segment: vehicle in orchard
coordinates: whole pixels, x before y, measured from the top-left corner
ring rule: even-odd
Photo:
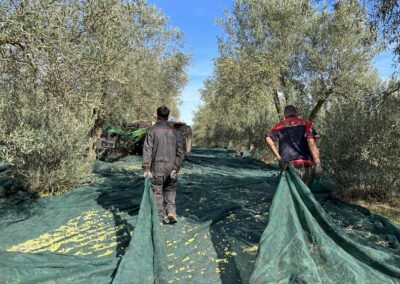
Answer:
[[[142,155],[144,141],[147,131],[151,124],[147,122],[138,121],[133,123],[121,126],[109,125],[104,129],[101,137],[97,139],[95,144],[97,159],[103,160],[112,155],[119,157],[129,155]],[[192,142],[192,131],[190,126],[182,122],[175,122],[170,121],[169,123],[174,127],[180,131],[182,136],[186,155],[191,152]]]

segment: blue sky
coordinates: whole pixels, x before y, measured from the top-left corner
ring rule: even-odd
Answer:
[[[224,9],[229,9],[232,5],[232,0],[148,0],[148,4],[154,4],[162,10],[170,19],[170,25],[177,27],[184,33],[184,39],[186,43],[186,47],[192,58],[192,63],[189,69],[189,81],[182,94],[182,103],[180,107],[181,113],[181,120],[191,124],[192,122],[193,113],[200,104],[201,97],[199,90],[202,86],[203,81],[212,74],[212,60],[217,57],[218,52],[217,47],[217,36],[222,34],[222,29],[216,25],[216,18],[223,18],[224,14]]]
[[[217,44],[217,36],[222,35],[222,29],[216,23],[216,18],[223,18],[225,9],[229,10],[232,6],[233,0],[148,0],[148,4],[154,4],[160,9],[170,18],[170,25],[177,27],[183,32],[187,50],[192,57],[192,63],[189,69],[189,80],[187,85],[182,92],[182,104],[180,105],[181,115],[181,120],[192,125],[193,112],[198,108],[201,100],[201,96],[199,90],[202,86],[203,81],[212,74],[212,67],[213,59],[217,57],[218,53]],[[375,61],[375,65],[378,70],[380,75],[385,79],[389,78],[393,72],[392,65],[392,56],[389,51],[377,56]]]

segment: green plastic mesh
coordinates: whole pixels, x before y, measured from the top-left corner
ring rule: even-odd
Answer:
[[[270,220],[268,226],[261,239],[259,253],[249,283],[399,283],[400,275],[400,257],[364,241],[358,237],[349,238],[331,219],[316,200],[311,192],[296,174],[291,166],[282,176],[270,210]]]
[[[129,129],[125,129],[118,127],[112,126],[108,126],[104,131],[105,133],[114,134],[124,137],[129,138],[135,139],[147,133],[148,128],[141,128],[133,131]]]
[[[397,226],[361,207],[349,204],[330,196],[327,189],[335,186],[322,180],[314,182],[312,195],[287,172],[281,179],[278,168],[250,158],[242,159],[233,152],[222,149],[195,148],[183,165],[178,181],[177,204],[178,224],[158,226],[154,201],[148,185],[142,177],[141,158],[132,156],[110,163],[97,161],[94,170],[98,177],[95,182],[62,195],[22,201],[12,197],[0,198],[0,283],[164,283],[247,283],[259,280],[273,283],[277,279],[284,283],[318,283],[318,279],[326,283],[363,283],[364,279],[373,283],[400,282],[397,278],[400,234]],[[10,182],[0,177],[0,187],[5,187]],[[325,251],[318,244],[326,246]]]
[[[168,283],[167,279],[166,244],[163,235],[161,232],[157,210],[157,206],[150,188],[150,180],[146,177],[145,187],[136,225],[135,233],[132,238],[127,251],[120,263],[116,274],[112,283],[139,283]]]

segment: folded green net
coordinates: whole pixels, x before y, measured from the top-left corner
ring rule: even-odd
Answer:
[[[166,251],[166,244],[160,227],[157,209],[157,205],[150,187],[150,180],[146,178],[143,196],[141,203],[135,230],[127,251],[125,255],[122,259],[114,279],[112,283],[135,283],[139,284],[144,283],[154,283],[158,284],[168,283],[167,278]]]

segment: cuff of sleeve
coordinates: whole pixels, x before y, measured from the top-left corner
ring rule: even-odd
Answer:
[[[264,140],[268,137],[269,137],[274,140],[275,138],[275,137],[272,133],[268,131],[268,133],[267,131],[264,135]]]

